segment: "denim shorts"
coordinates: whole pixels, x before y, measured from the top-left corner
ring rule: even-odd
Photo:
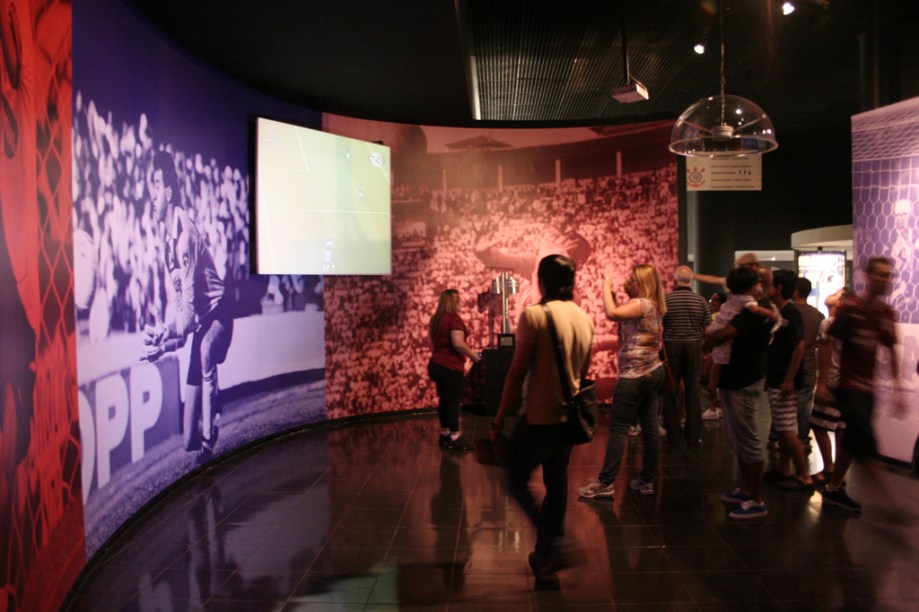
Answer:
[[[761,380],[745,388],[731,390],[720,388],[719,392],[722,402],[727,435],[733,450],[744,463],[752,463],[763,461],[762,448],[758,431],[758,405],[764,382]]]

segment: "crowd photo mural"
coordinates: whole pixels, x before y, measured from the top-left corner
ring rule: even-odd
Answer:
[[[437,405],[426,367],[430,352],[426,326],[442,289],[458,288],[463,303],[461,315],[470,329],[469,345],[476,351],[495,344],[503,323],[502,300],[490,292],[494,279],[504,271],[517,280],[519,291],[509,298],[509,318],[514,328],[523,306],[540,301],[535,275],[538,259],[552,253],[568,254],[578,263],[577,298],[598,325],[592,371],[608,401],[616,374],[617,325],[605,320],[600,293],[603,277],[610,276],[619,287],[635,264],[649,263],[657,267],[668,286],[677,263],[678,229],[676,162],[667,149],[672,122],[595,128],[480,130],[368,122],[326,113],[322,129],[348,137],[381,142],[392,148],[393,170],[392,217],[393,275],[384,277],[325,277],[327,407],[329,418]]]
[[[119,2],[92,0],[79,5],[74,24],[73,171],[74,299],[78,364],[78,391],[86,549],[91,556],[121,525],[168,485],[199,466],[242,445],[325,418],[323,334],[324,311],[322,278],[302,275],[258,276],[249,270],[252,236],[250,213],[249,142],[254,114],[280,115],[306,123],[318,120],[318,114],[292,109],[245,88],[187,58]]]

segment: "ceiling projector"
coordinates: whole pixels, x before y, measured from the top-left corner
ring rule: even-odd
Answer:
[[[647,88],[640,82],[634,79],[628,84],[623,86],[612,88],[611,93],[612,97],[617,101],[621,103],[630,103],[648,100],[649,94]]]

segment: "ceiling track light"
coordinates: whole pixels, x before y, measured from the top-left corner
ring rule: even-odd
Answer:
[[[621,0],[621,31],[622,51],[625,80],[625,84],[618,87],[614,87],[611,91],[611,96],[620,103],[630,103],[649,100],[649,92],[645,85],[632,77],[630,72],[627,45],[625,10],[625,5],[627,0]]]
[[[781,4],[782,14],[786,16],[794,13],[796,8],[794,2],[786,1]]]
[[[720,95],[708,97],[693,104],[680,115],[672,131],[669,150],[677,154],[689,157],[721,157],[757,155],[772,151],[778,147],[772,122],[763,110],[749,99],[725,94],[725,53],[723,19],[723,1],[718,4],[720,43]]]

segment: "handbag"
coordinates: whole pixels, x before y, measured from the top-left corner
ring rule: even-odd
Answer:
[[[664,368],[665,377],[663,382],[662,389],[665,393],[673,394],[677,392],[679,388],[679,384],[668,357],[665,347],[662,345],[660,353],[660,360]]]
[[[570,385],[565,365],[565,358],[563,348],[557,334],[551,314],[546,304],[542,304],[543,308],[546,314],[548,326],[554,349],[555,357],[564,398],[566,402],[567,416],[565,423],[565,438],[568,443],[574,445],[588,443],[594,438],[598,416],[598,408],[597,389],[595,381],[585,378],[581,380],[580,390],[577,395],[572,396]]]

